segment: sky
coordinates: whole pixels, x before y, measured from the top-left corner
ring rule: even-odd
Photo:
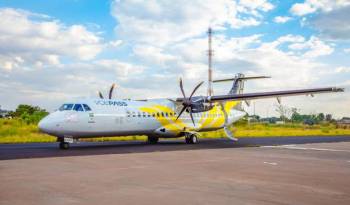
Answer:
[[[331,113],[335,117],[350,116],[350,0],[179,0],[175,1],[165,0],[54,0],[50,1],[42,0],[25,1],[21,0],[0,0],[0,104],[3,109],[15,109],[18,104],[38,105],[52,112],[64,102],[79,98],[97,97],[98,90],[106,95],[111,84],[117,83],[114,98],[128,98],[137,99],[181,96],[178,79],[183,77],[185,90],[189,93],[198,82],[207,80],[207,30],[209,26],[214,29],[213,42],[213,79],[234,77],[237,72],[247,75],[269,75],[271,79],[251,81],[245,83],[245,92],[272,91],[291,89],[335,86],[346,88],[344,93],[321,94],[314,97],[305,96],[282,98],[282,104],[289,107],[294,107],[304,114]],[[246,109],[249,114],[258,114],[262,116],[275,116],[276,99],[254,100]],[[231,83],[214,84],[214,94],[226,94],[230,89]],[[206,86],[199,89],[198,94],[206,95]]]

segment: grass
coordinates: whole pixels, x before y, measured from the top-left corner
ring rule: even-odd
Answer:
[[[239,138],[246,137],[256,137],[279,136],[327,136],[350,135],[350,129],[343,129],[337,128],[332,124],[326,124],[310,126],[299,124],[287,124],[283,125],[267,124],[253,124],[249,125],[239,123],[232,128],[235,132],[235,136]],[[17,119],[0,119],[0,143],[18,143],[41,142],[55,142],[56,138],[42,133],[38,130],[37,126],[33,124],[29,124]],[[108,137],[84,139],[84,141],[112,141],[119,140],[117,141],[136,140],[145,140],[147,136],[129,136],[125,137]],[[221,138],[225,136],[222,130],[217,131],[201,133],[201,138]]]

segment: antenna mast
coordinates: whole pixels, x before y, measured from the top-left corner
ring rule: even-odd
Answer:
[[[213,92],[212,81],[212,58],[213,54],[212,45],[212,30],[210,26],[208,29],[208,89],[207,94],[208,96],[212,96]]]

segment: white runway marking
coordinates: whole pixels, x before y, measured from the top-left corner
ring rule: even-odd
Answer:
[[[345,150],[331,149],[321,148],[305,147],[299,146],[292,144],[291,145],[287,145],[273,146],[262,146],[264,149],[264,147],[267,148],[275,148],[288,149],[305,150],[323,151],[340,152],[350,152],[350,150]]]
[[[278,164],[275,162],[264,162],[266,161],[262,162],[265,164],[274,165],[274,166]]]

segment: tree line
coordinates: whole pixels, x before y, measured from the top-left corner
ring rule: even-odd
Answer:
[[[36,124],[43,118],[49,114],[46,110],[41,108],[37,106],[34,106],[23,104],[18,105],[18,106],[15,111],[10,111],[7,115],[6,117],[10,118],[19,119],[28,124]]]

